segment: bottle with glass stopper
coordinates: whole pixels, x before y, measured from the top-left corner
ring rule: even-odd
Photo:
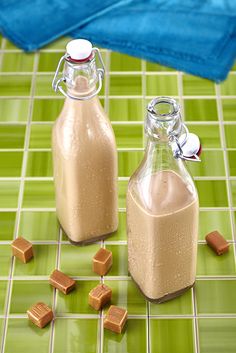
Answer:
[[[69,41],[66,48],[66,53],[60,60],[52,84],[54,90],[59,91],[66,97],[63,108],[53,127],[52,140],[53,163],[56,201],[56,211],[61,226],[71,242],[78,244],[85,244],[102,239],[117,230],[118,224],[117,163],[117,153],[114,133],[110,122],[98,98],[98,94],[101,89],[104,72],[104,66],[101,55],[98,49],[93,47],[89,41],[81,39]],[[64,61],[64,70],[60,75],[60,67]]]
[[[157,97],[150,102],[147,109],[147,117],[145,123],[145,129],[147,137],[147,145],[143,160],[129,181],[127,195],[127,226],[129,271],[133,279],[148,300],[159,303],[169,300],[180,295],[193,286],[195,281],[196,271],[198,228],[199,206],[197,189],[186,167],[185,160],[194,161],[199,161],[200,142],[196,135],[188,133],[188,128],[182,123],[179,105],[175,100],[168,97]]]

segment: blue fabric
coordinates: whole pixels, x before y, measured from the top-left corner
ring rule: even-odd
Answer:
[[[236,56],[236,7],[230,2],[223,0],[181,0],[169,0],[165,1],[157,0],[135,0],[112,11],[100,17],[72,33],[73,37],[84,37],[102,46],[146,59],[213,80],[218,82],[226,78]]]
[[[115,50],[161,63],[168,66],[217,81],[223,80],[226,76],[232,65],[236,55],[236,8],[234,0],[127,0],[120,1],[112,0],[76,0],[2,0],[0,10],[0,27],[4,35],[14,42],[15,44],[28,51],[34,50],[65,34],[70,34],[74,37],[80,37],[89,39],[99,45]]]
[[[116,1],[116,0],[52,0],[0,0],[0,27],[2,34],[18,46],[26,51],[32,51],[37,49],[66,34],[79,26],[87,23],[102,14],[117,6],[121,3],[125,3],[129,0]]]

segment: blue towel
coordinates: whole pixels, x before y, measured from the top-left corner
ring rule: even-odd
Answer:
[[[39,48],[62,35],[70,33],[73,37],[81,37],[89,39],[99,45],[166,65],[197,75],[217,81],[223,80],[232,66],[236,53],[236,8],[231,0],[127,0],[119,1],[105,0],[101,1],[95,0],[90,1],[82,0],[77,1],[67,0],[2,0],[0,10],[0,27],[4,35],[22,48],[29,51]]]
[[[73,37],[83,37],[97,43],[98,45],[163,64],[168,66],[213,80],[217,82],[225,79],[234,62],[236,55],[236,7],[230,2],[223,0],[204,1],[200,0],[182,0],[180,5],[180,0],[159,1],[155,0],[135,0],[128,4],[122,5],[114,11],[113,10],[71,33]]]
[[[111,0],[39,0],[0,0],[0,27],[2,34],[18,46],[26,51],[33,51],[68,33],[79,26],[87,23],[98,16],[115,7],[122,3],[128,2],[130,0],[121,0],[119,1]]]

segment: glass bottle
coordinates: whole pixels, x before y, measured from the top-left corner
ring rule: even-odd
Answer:
[[[179,106],[175,100],[167,97],[159,97],[149,102],[145,128],[148,140],[144,157],[140,165],[129,181],[127,195],[127,223],[129,271],[133,279],[147,299],[158,303],[166,301],[180,295],[192,286],[195,282],[196,268],[199,208],[198,195],[193,181],[186,168],[179,139],[187,135],[185,127],[182,123]]]
[[[85,40],[73,40],[67,44],[67,52],[60,60],[53,82],[53,88],[66,96],[65,102],[62,110],[54,125],[52,135],[52,143],[54,178],[56,198],[56,211],[61,226],[71,242],[78,244],[85,244],[103,238],[117,230],[118,224],[117,163],[117,153],[114,133],[110,122],[100,102],[97,94],[101,88],[104,68],[101,56],[97,48],[92,48],[91,43]],[[62,77],[58,79],[61,64],[64,60],[64,68]],[[96,53],[102,66],[98,68],[96,62]],[[66,92],[63,87],[63,82],[66,86]]]

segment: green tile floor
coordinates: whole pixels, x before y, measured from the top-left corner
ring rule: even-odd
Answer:
[[[0,343],[1,353],[34,353],[40,345],[40,352],[46,353],[236,353],[236,264],[235,260],[236,242],[235,226],[236,220],[236,71],[231,71],[227,80],[220,85],[155,64],[102,49],[107,70],[101,95],[101,101],[110,117],[115,132],[118,150],[119,170],[119,230],[104,242],[81,248],[70,244],[58,225],[55,212],[50,143],[52,124],[63,106],[63,97],[51,90],[51,80],[58,61],[63,52],[68,38],[64,38],[33,54],[25,54],[5,39],[1,39],[0,62]],[[169,95],[177,98],[183,109],[183,117],[191,131],[197,133],[202,141],[203,151],[201,164],[188,164],[196,181],[200,199],[200,220],[196,287],[177,299],[161,305],[157,305],[146,302],[128,275],[126,233],[125,195],[128,179],[141,161],[145,144],[143,121],[146,103],[155,95]],[[102,322],[108,306],[99,314],[88,306],[87,297],[89,290],[102,280],[113,289],[112,303],[128,308],[129,320],[123,333],[118,335],[103,329]],[[26,309],[39,299],[53,307],[57,319],[41,331],[26,319]],[[34,243],[35,257],[27,266],[11,258],[10,243],[17,235],[22,235]],[[55,266],[75,278],[77,283],[76,290],[66,297],[48,286],[48,277]],[[113,251],[114,263],[111,271],[102,279],[91,271],[91,259],[101,245]],[[204,238],[207,233],[217,228],[230,241],[230,252],[219,258],[206,246]]]

